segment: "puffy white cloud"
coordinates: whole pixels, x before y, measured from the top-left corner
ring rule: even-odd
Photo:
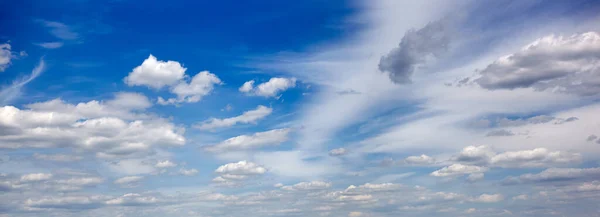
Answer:
[[[36,153],[32,156],[36,159],[50,161],[63,162],[67,162],[78,161],[83,159],[84,158],[80,156],[61,154],[42,154]]]
[[[11,50],[11,45],[7,43],[3,44],[0,44],[0,72],[2,72],[6,70],[10,64],[13,56]]]
[[[576,153],[564,153],[559,151],[551,152],[544,148],[535,148],[537,149],[501,153],[492,157],[490,161],[491,164],[496,167],[547,167],[558,164],[569,164],[578,163],[582,161],[581,155]]]
[[[247,94],[265,97],[277,97],[278,94],[288,89],[296,86],[296,78],[286,78],[274,77],[267,82],[259,84],[258,86],[254,87],[254,82],[253,80],[245,82],[239,89],[239,91]]]
[[[173,162],[169,161],[171,160],[166,160],[164,161],[160,161],[155,164],[155,167],[160,168],[168,168],[177,166],[177,164]]]
[[[178,84],[172,87],[170,91],[174,94],[176,94],[178,98],[170,98],[165,100],[161,97],[159,97],[157,102],[162,105],[181,103],[182,102],[192,103],[200,101],[203,97],[209,94],[213,91],[215,85],[222,84],[221,80],[214,74],[207,71],[202,71],[194,76],[189,83],[184,81],[179,82]]]
[[[403,162],[404,164],[411,165],[430,165],[435,163],[435,159],[431,157],[424,154],[423,154],[419,156],[410,156],[404,159]]]
[[[126,176],[115,180],[114,183],[122,186],[129,187],[134,187],[138,185],[139,183],[144,177],[140,176]]]
[[[215,171],[217,173],[223,174],[242,175],[259,175],[264,174],[267,170],[267,169],[255,163],[246,161],[240,161],[236,163],[229,163],[218,167]]]
[[[479,196],[472,199],[471,200],[472,202],[491,203],[495,203],[504,200],[504,196],[500,194],[483,194]]]
[[[288,140],[288,135],[291,130],[288,128],[282,128],[268,131],[255,133],[250,135],[242,135],[230,138],[215,145],[205,146],[205,150],[212,152],[218,152],[233,151],[253,149],[261,148],[267,146],[274,146],[284,142]]]
[[[23,182],[30,182],[45,181],[50,179],[54,176],[52,174],[46,173],[31,173],[33,174],[28,174],[21,176],[20,181]]]
[[[179,170],[179,174],[186,176],[193,176],[197,174],[198,174],[199,171],[195,169],[188,169],[182,168]]]
[[[56,49],[62,47],[64,43],[62,42],[45,42],[43,43],[35,43],[35,45],[39,46],[46,49]]]
[[[212,181],[220,185],[227,186],[235,186],[240,185],[241,182],[251,177],[262,175],[267,172],[267,169],[255,163],[246,161],[240,161],[236,163],[230,163],[220,166],[214,171],[220,175],[212,180]]]
[[[530,173],[521,175],[517,177],[507,177],[503,182],[506,184],[529,183],[545,182],[562,181],[581,179],[595,179],[600,178],[600,168],[549,168],[539,173],[535,174]]]
[[[463,149],[457,156],[453,157],[453,160],[461,162],[486,163],[493,155],[494,157],[495,153],[496,152],[494,152],[486,146],[482,145],[480,146],[468,146],[464,148]]]
[[[539,91],[547,90],[582,95],[594,95],[599,93],[598,83],[600,58],[600,35],[596,32],[588,32],[567,37],[551,35],[541,38],[524,47],[519,51],[510,55],[502,57],[479,72],[481,76],[473,81],[486,89],[510,89],[531,87]]]
[[[265,106],[259,105],[256,109],[247,111],[242,114],[238,116],[233,117],[224,119],[212,118],[197,125],[195,127],[201,130],[211,130],[219,128],[231,127],[239,123],[247,124],[250,123],[255,123],[259,120],[264,118],[272,113],[272,108],[267,107]]]
[[[124,78],[125,83],[131,86],[148,86],[152,88],[159,89],[166,86],[170,86],[175,84],[184,78],[185,72],[187,69],[183,67],[179,62],[173,61],[161,61],[152,55],[149,56],[141,65],[134,68],[132,72],[130,72],[128,76]]]
[[[143,110],[148,108],[152,106],[152,104],[149,100],[145,95],[139,93],[125,92],[118,92],[113,99],[106,101],[106,105],[113,108],[118,109],[123,109],[128,111],[133,110]]]
[[[332,156],[341,156],[347,154],[347,150],[344,148],[335,148],[337,149],[333,149],[329,151],[329,155]]]
[[[128,110],[113,107],[117,105],[131,109],[140,108],[139,104],[131,105],[124,105],[116,102],[120,100],[104,102],[92,101],[75,105],[68,104],[60,100],[54,100],[45,102],[27,105],[30,109],[20,109],[10,106],[0,107],[0,128],[4,129],[0,137],[0,146],[7,148],[34,148],[67,147],[85,151],[95,152],[98,157],[116,157],[125,156],[137,153],[147,153],[156,147],[165,146],[180,146],[184,144],[183,130],[162,119],[151,118],[146,115],[139,115]],[[128,121],[128,119],[142,118],[143,120]]]
[[[481,167],[473,165],[453,164],[452,165],[445,167],[431,173],[432,176],[441,177],[462,175],[476,173],[482,173],[487,171],[488,169],[485,167]]]
[[[313,181],[309,182],[302,182],[295,184],[292,186],[285,186],[281,187],[281,189],[286,190],[301,190],[299,191],[306,190],[322,190],[330,188],[332,184],[330,182],[316,181]]]

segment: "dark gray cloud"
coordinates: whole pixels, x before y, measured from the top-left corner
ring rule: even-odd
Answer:
[[[418,65],[426,62],[428,58],[434,57],[438,57],[446,51],[450,42],[450,38],[446,26],[442,21],[428,23],[426,26],[420,29],[416,30],[413,29],[406,32],[398,47],[393,49],[386,55],[381,58],[378,66],[380,71],[389,73],[389,77],[394,83],[401,84],[411,83],[411,77]]]
[[[598,94],[600,90],[600,54],[600,35],[595,31],[566,37],[552,35],[538,39],[515,53],[500,58],[479,72],[480,76],[473,81],[484,88],[492,90],[500,89],[533,88],[538,91],[548,90],[552,91],[586,96]]]

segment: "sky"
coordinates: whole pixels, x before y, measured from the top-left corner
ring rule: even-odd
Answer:
[[[213,1],[59,0],[0,1],[0,216],[92,216],[96,217],[175,216],[222,217],[280,216],[385,217],[392,216],[439,217],[470,216],[548,216],[591,217],[600,215],[600,66],[600,2],[592,0],[554,1],[397,0]]]

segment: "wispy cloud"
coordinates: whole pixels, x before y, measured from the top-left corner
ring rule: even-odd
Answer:
[[[46,68],[44,60],[42,58],[36,67],[32,70],[31,74],[22,78],[13,81],[11,85],[5,87],[0,90],[0,105],[6,105],[18,97],[21,93],[21,89],[27,84],[35,79],[44,72]]]

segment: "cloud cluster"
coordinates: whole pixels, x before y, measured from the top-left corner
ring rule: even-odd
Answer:
[[[176,98],[170,98],[166,99],[159,97],[157,102],[162,105],[175,104],[184,102],[189,103],[199,102],[203,97],[211,93],[216,85],[222,84],[221,80],[215,75],[207,71],[202,71],[195,75],[189,80],[185,73],[187,69],[182,66],[179,62],[173,61],[163,61],[159,60],[151,54],[141,65],[134,68],[124,80],[125,83],[130,86],[146,86],[157,90],[165,87],[169,87],[169,91],[177,96]]]
[[[12,58],[11,45],[7,43],[3,44],[0,44],[0,72],[2,72],[6,70],[10,64]]]
[[[74,105],[66,103],[60,99],[26,105],[30,109],[21,109],[11,106],[0,107],[0,128],[2,132],[0,136],[0,143],[2,148],[72,148],[77,150],[95,153],[97,157],[110,158],[131,156],[137,154],[150,153],[157,147],[179,146],[184,145],[183,129],[179,128],[163,119],[154,118],[135,111],[144,109],[150,105],[145,98],[135,94],[120,93],[116,95],[114,99],[106,101],[91,101]],[[38,158],[60,160],[59,158],[42,155],[38,155]]]
[[[265,174],[267,171],[267,169],[255,163],[247,161],[240,161],[236,163],[229,163],[218,167],[214,172],[220,175],[212,180],[219,185],[228,186],[237,186],[242,184],[242,182],[250,178],[259,176]]]
[[[488,147],[483,145],[481,146],[467,146],[456,156],[451,159],[454,161],[471,164],[476,164],[491,167],[514,168],[539,168],[550,167],[560,165],[567,165],[580,163],[582,160],[581,154],[575,153],[556,151],[550,151],[545,148],[537,148],[530,150],[512,151],[497,153]]]
[[[493,90],[498,89],[533,88],[540,91],[548,90],[558,92],[581,95],[594,95],[600,92],[598,78],[600,74],[600,35],[596,32],[588,32],[567,37],[551,35],[541,38],[524,47],[519,51],[510,55],[502,57],[479,72],[480,76],[473,81],[484,88]]]
[[[275,77],[264,83],[259,84],[258,86],[254,86],[255,81],[251,80],[244,83],[239,89],[240,92],[250,95],[260,96],[265,97],[277,97],[282,92],[288,89],[296,86],[296,78],[287,78]]]

